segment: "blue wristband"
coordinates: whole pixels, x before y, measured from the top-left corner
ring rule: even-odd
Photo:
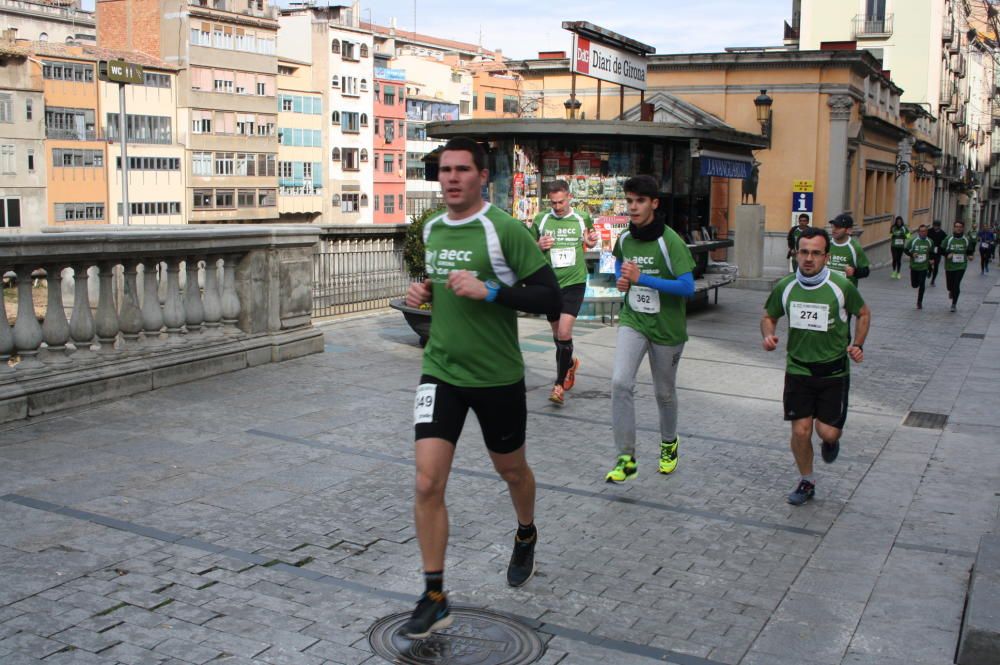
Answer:
[[[500,290],[501,286],[497,281],[493,280],[489,280],[484,283],[488,291],[487,295],[485,299],[486,302],[494,302],[496,299]]]

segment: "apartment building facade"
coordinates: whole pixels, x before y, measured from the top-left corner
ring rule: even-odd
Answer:
[[[16,30],[15,38],[31,41],[96,45],[96,24],[93,12],[82,9],[80,0],[0,0],[0,31]]]
[[[185,183],[184,214],[189,223],[271,222],[278,221],[277,190],[278,117],[276,44],[278,26],[275,9],[265,0],[97,0],[98,40],[104,46],[148,53],[178,67],[177,88],[178,135],[185,148],[184,169]]]
[[[40,68],[28,60],[31,55],[29,48],[16,46],[13,42],[1,41],[0,46],[0,232],[23,231],[35,232],[45,225],[48,217],[47,194],[47,167],[44,154],[44,96]]]
[[[309,223],[319,220],[323,210],[323,201],[327,186],[324,152],[321,138],[325,123],[323,92],[314,83],[310,64],[279,57],[278,70],[278,118],[279,136],[278,159],[278,211],[282,221]]]
[[[374,138],[373,161],[374,182],[373,219],[375,223],[402,223],[406,221],[406,148],[407,134],[406,111],[406,71],[389,67],[389,58],[376,54],[374,77]]]
[[[323,205],[322,221],[329,224],[369,224],[373,222],[373,161],[372,156],[374,141],[373,104],[374,76],[372,35],[361,28],[355,8],[343,6],[306,6],[283,9],[279,18],[281,27],[279,49],[282,57],[310,63],[316,80],[323,81],[325,129],[318,138],[324,151],[329,183]]]

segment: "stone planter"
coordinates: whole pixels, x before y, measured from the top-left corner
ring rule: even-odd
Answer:
[[[425,310],[407,306],[404,299],[394,299],[389,303],[392,308],[402,312],[406,321],[413,331],[418,335],[420,347],[423,347],[427,342],[429,338],[431,326],[431,310]]]

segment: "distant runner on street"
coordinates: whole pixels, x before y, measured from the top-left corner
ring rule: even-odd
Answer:
[[[911,287],[918,289],[916,308],[922,309],[925,286],[930,266],[930,261],[935,246],[928,236],[928,225],[922,224],[918,229],[917,235],[909,238],[904,249],[910,261],[910,275]]]

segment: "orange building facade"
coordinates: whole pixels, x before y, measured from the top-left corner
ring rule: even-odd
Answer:
[[[406,75],[404,70],[389,68],[377,59],[374,77],[374,141],[373,148],[374,196],[373,217],[374,223],[404,223],[406,219],[406,114],[405,97]]]

